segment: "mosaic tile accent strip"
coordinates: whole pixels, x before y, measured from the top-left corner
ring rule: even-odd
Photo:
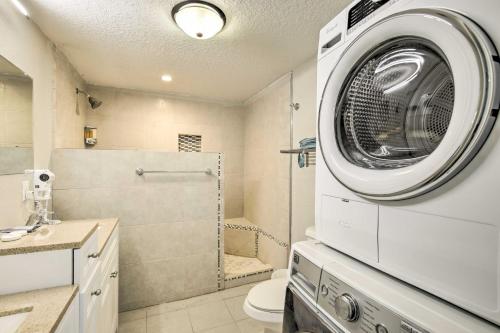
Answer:
[[[259,232],[255,232],[255,257],[259,256],[258,255],[259,249]]]
[[[247,231],[253,231],[266,237],[278,244],[279,246],[284,247],[288,247],[288,243],[284,241],[279,240],[278,238],[271,234],[263,230],[257,226],[252,225],[230,224],[226,223],[225,222],[224,227],[228,229]],[[258,246],[258,236],[256,239],[256,246]]]
[[[222,188],[221,179],[222,171],[221,173],[222,161],[222,154],[219,153],[218,156],[217,169],[218,185],[218,194],[217,217],[217,235],[218,257],[218,289],[220,290],[224,288],[224,270],[222,258],[223,249],[224,249],[223,241],[224,237],[223,234],[224,230],[222,227],[224,224],[223,201]],[[201,135],[200,140],[201,142]]]
[[[202,135],[198,135],[184,134],[179,134],[178,137],[178,151],[181,152],[201,152]]]

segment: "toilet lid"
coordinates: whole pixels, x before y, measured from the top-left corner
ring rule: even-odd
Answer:
[[[258,309],[263,311],[274,312],[283,312],[284,308],[287,280],[286,278],[277,278],[260,283],[252,288],[249,292],[247,298],[248,303],[252,306]]]

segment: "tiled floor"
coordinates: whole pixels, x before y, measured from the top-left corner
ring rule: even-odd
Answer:
[[[188,299],[121,313],[119,319],[119,333],[235,333],[276,333],[281,332],[279,325],[263,324],[248,317],[244,312],[242,306],[248,292],[254,284],[250,284]]]

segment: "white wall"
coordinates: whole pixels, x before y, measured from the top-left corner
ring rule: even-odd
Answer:
[[[298,142],[304,138],[316,136],[316,58],[314,57],[293,71],[293,93],[294,103],[300,103],[300,109],[294,112],[294,117],[293,136],[294,146],[298,148]],[[293,156],[292,181],[292,243],[305,239],[305,231],[307,227],[314,225],[314,208],[315,192],[314,187],[315,171],[315,167],[299,168],[297,162],[297,156]]]
[[[80,96],[80,111],[76,107],[76,97],[75,90],[76,86],[84,87],[84,83],[80,76],[62,53],[57,50],[52,42],[41,32],[37,25],[19,13],[10,1],[0,1],[0,55],[18,67],[33,79],[33,96],[32,105],[34,164],[34,168],[48,168],[52,147],[76,148],[83,147],[83,128],[86,105],[85,98]],[[0,176],[0,210],[2,214],[0,218],[0,227],[19,225],[24,224],[30,211],[21,200],[22,192],[21,182],[25,179],[24,175]]]
[[[54,106],[55,110],[54,135],[54,148],[84,148],[83,130],[86,122],[86,112],[88,105],[86,95],[82,94],[76,95],[76,87],[83,90],[86,90],[86,85],[80,75],[69,62],[64,54],[57,50],[54,50],[55,68],[55,85]]]
[[[53,100],[54,60],[52,54],[51,44],[48,40],[32,22],[24,17],[15,9],[10,1],[0,1],[0,29],[1,33],[0,44],[0,54],[28,74],[33,80],[33,122],[34,162],[36,167],[44,167],[48,166],[53,140]],[[0,176],[0,212],[2,212],[0,219],[0,227],[24,223],[27,213],[21,200],[21,182],[24,175],[11,175],[9,176]]]

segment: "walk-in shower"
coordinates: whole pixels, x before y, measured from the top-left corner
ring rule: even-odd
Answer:
[[[292,145],[292,114],[296,108],[292,100],[292,75],[288,74],[265,89],[247,103],[245,113],[244,167],[243,186],[244,190],[243,215],[238,217],[225,219],[224,271],[226,288],[268,279],[274,270],[287,267],[287,262],[290,240],[291,203],[290,199],[292,155],[280,154],[280,150],[289,150]]]

